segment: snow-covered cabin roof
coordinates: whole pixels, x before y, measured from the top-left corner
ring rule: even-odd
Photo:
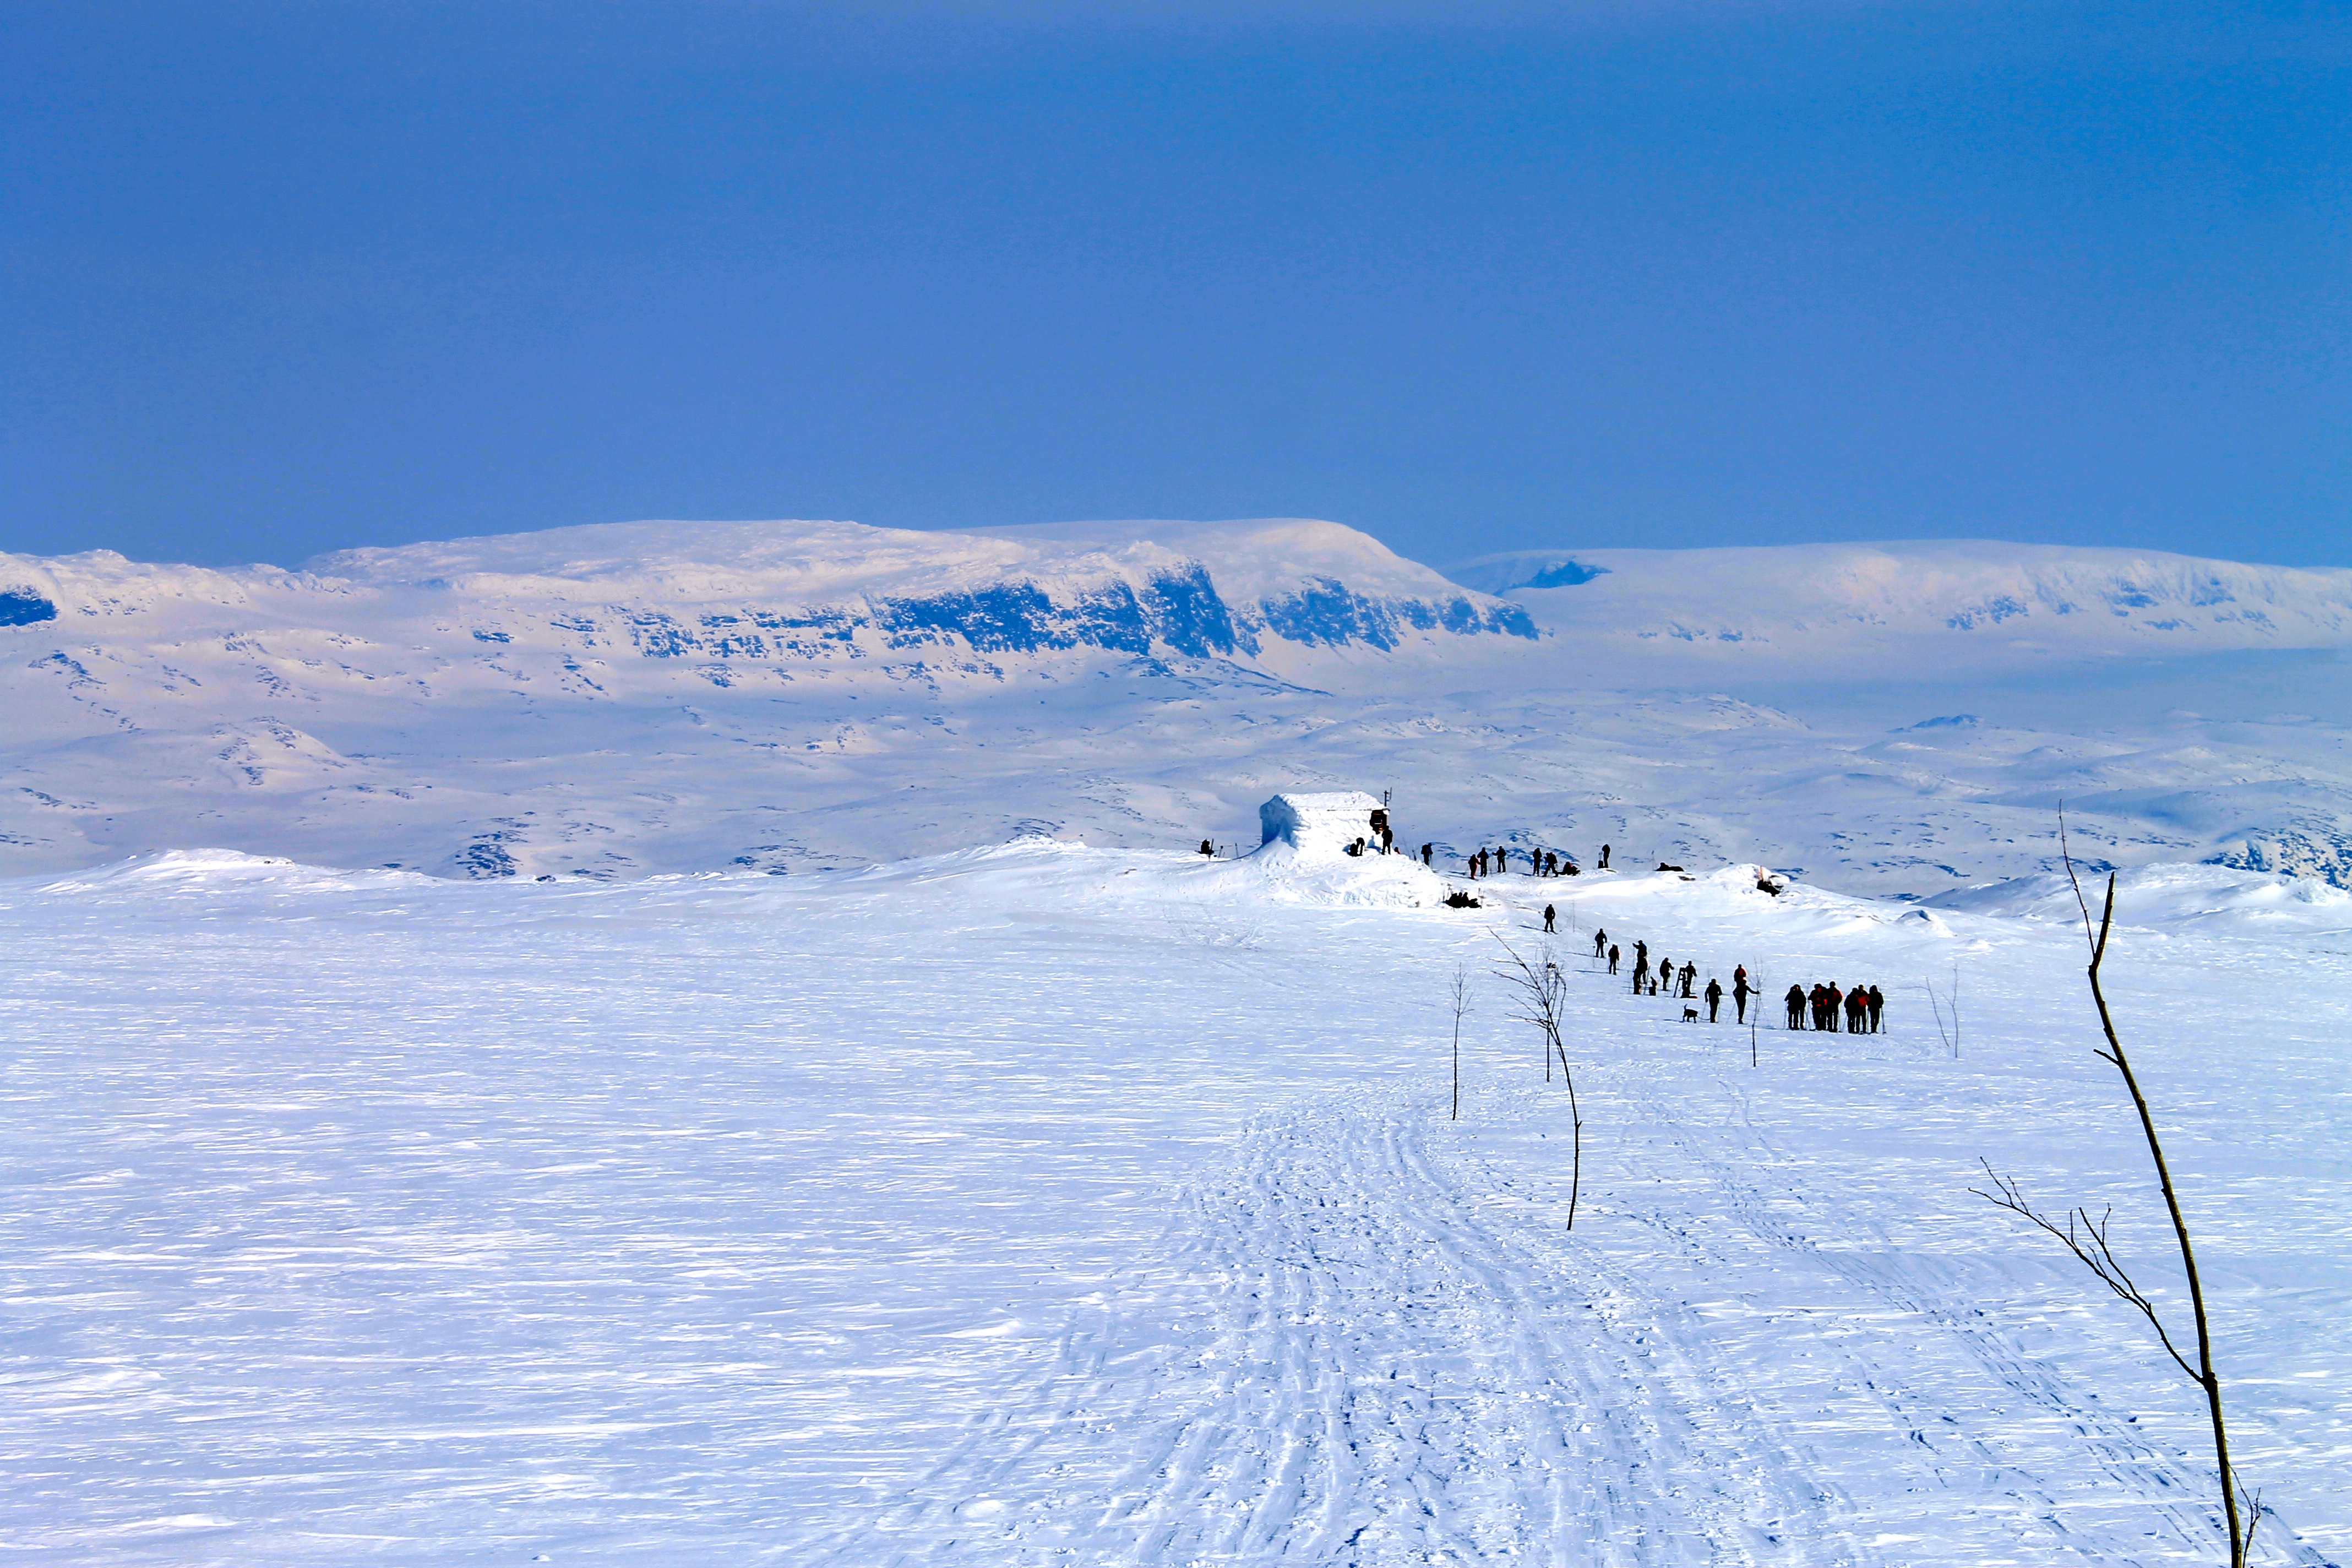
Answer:
[[[1261,805],[1262,847],[1282,842],[1302,851],[1334,853],[1370,833],[1370,814],[1382,808],[1380,800],[1360,791],[1316,794],[1279,794]]]

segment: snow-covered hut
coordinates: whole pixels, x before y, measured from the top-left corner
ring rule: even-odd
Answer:
[[[1282,843],[1304,854],[1339,856],[1360,837],[1378,842],[1374,816],[1383,811],[1381,800],[1359,791],[1319,794],[1278,794],[1261,805],[1262,850]]]

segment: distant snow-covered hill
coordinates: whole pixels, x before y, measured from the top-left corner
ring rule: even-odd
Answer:
[[[175,681],[165,667],[236,665],[236,676],[306,688],[394,678],[442,695],[456,687],[537,679],[586,698],[634,675],[716,686],[864,667],[900,679],[1003,678],[1007,660],[1078,651],[1257,660],[1290,667],[1306,653],[1428,651],[1456,637],[1535,637],[1522,607],[1467,591],[1338,524],[1287,521],[1196,531],[1192,542],[1229,546],[1207,557],[1139,536],[1099,544],[1050,531],[1013,531],[1021,537],[877,529],[845,522],[615,523],[327,555],[297,573],[264,566],[227,571],[132,563],[106,552],[57,559],[0,556],[0,626],[48,628],[42,635],[100,641],[106,661],[147,662],[157,685]],[[117,682],[66,657],[54,669],[90,691]]]
[[[931,673],[1002,677],[1001,658],[1089,649],[1125,654],[1283,660],[1303,650],[1430,648],[1453,637],[1537,635],[1521,607],[1465,590],[1353,531],[1320,521],[1283,521],[1097,538],[1076,529],[1017,529],[985,534],[887,530],[844,522],[605,524],[436,544],[336,552],[309,563],[313,574],[386,591],[418,590],[450,595],[512,624],[479,629],[584,651],[622,647],[650,658],[683,658],[716,684],[729,668],[834,666],[872,658]]]
[[[1696,658],[1721,668],[1833,663],[1864,653],[1906,670],[1966,666],[1993,668],[2082,658],[2170,657],[2237,650],[2352,646],[2352,570],[2267,567],[2147,552],[1961,541],[1674,551],[1594,550],[1516,552],[1480,557],[1448,569],[1453,579],[1524,603],[1538,623],[1593,659]]]
[[[1926,892],[2047,868],[2053,803],[2072,802],[2083,843],[2117,864],[2212,858],[2352,883],[2352,771],[2333,696],[2283,697],[2256,670],[2206,706],[2125,702],[2071,718],[2027,698],[2067,693],[2116,653],[2278,650],[2345,641],[2345,576],[2117,555],[1981,545],[1512,556],[1474,564],[1466,588],[1347,527],[1306,520],[1071,523],[982,531],[915,532],[835,522],[630,523],[334,553],[298,570],[140,564],[110,553],[0,560],[0,872],[58,870],[194,845],[446,875],[618,877],[721,868],[773,872],[882,859],[1031,834],[1115,844],[1255,843],[1257,805],[1276,789],[1395,789],[1401,838],[1448,849],[1491,843],[1652,858],[1759,860],[1855,888]],[[1889,710],[1885,682],[1956,682],[2007,668],[2005,696],[1940,690]]]

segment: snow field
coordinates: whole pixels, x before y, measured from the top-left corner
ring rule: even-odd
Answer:
[[[464,885],[193,855],[48,883],[0,883],[6,1214],[0,1225],[0,1539],[24,1563],[2188,1563],[2215,1557],[2200,1408],[2142,1327],[2036,1234],[1965,1193],[1983,1152],[2047,1203],[2116,1204],[2119,1236],[2174,1302],[2160,1210],[2081,987],[2079,939],[2053,921],[1742,889],[1738,875],[1486,881],[1513,907],[1459,912],[1382,906],[1380,861],[1281,871],[1034,843],[826,877],[668,879],[621,886]],[[2189,919],[2120,935],[2112,989],[2198,1225],[2246,1472],[2276,1508],[2265,1560],[2316,1563],[2352,1552],[2352,1227],[2345,937]],[[1588,969],[1592,921],[1712,975],[1883,984],[1888,1035],[1811,1036],[1706,1027]],[[1566,1104],[1486,970],[1556,901],[1587,1131],[1583,1208],[1566,1232]],[[1444,980],[1457,960],[1482,978],[1464,1041],[1465,1116],[1446,1121]],[[1962,964],[1963,1053],[1945,1054],[1917,986]]]

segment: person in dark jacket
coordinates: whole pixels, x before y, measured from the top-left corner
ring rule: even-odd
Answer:
[[[1875,1033],[1883,1032],[1883,1012],[1885,1002],[1883,992],[1875,984],[1868,988],[1868,999],[1870,1031]]]
[[[1636,942],[1636,965],[1633,978],[1633,989],[1637,995],[1646,993],[1650,984],[1650,967],[1646,953],[1643,952],[1643,943]]]
[[[1604,844],[1601,848],[1597,865],[1599,869],[1606,870],[1610,868],[1611,846]]]
[[[1612,945],[1607,949],[1608,974],[1614,975],[1619,974],[1622,952],[1620,947]]]
[[[1792,983],[1785,995],[1786,1021],[1785,1026],[1790,1030],[1801,1030],[1803,1026],[1803,1016],[1807,1002],[1807,996],[1801,985]]]
[[[1694,986],[1696,973],[1695,963],[1685,962],[1682,968],[1680,983],[1680,996],[1686,1000],[1696,999],[1694,994]]]
[[[1546,933],[1551,933],[1555,931],[1556,909],[1548,903],[1544,910],[1544,930]]]
[[[1603,956],[1607,947],[1607,934],[1604,929],[1598,929],[1594,940],[1596,958]]]
[[[1830,1032],[1836,1032],[1839,1027],[1839,1020],[1843,1003],[1843,994],[1833,982],[1825,985],[1822,1029]]]
[[[1198,853],[1204,857],[1213,857],[1213,846],[1211,840],[1204,838],[1200,845]]]
[[[1741,965],[1736,969],[1732,991],[1737,1011],[1736,1022],[1745,1023],[1745,1009],[1753,992],[1745,966]]]
[[[1705,992],[1705,996],[1708,1009],[1708,1020],[1710,1024],[1717,1022],[1717,1016],[1724,991],[1719,980],[1710,977]]]

